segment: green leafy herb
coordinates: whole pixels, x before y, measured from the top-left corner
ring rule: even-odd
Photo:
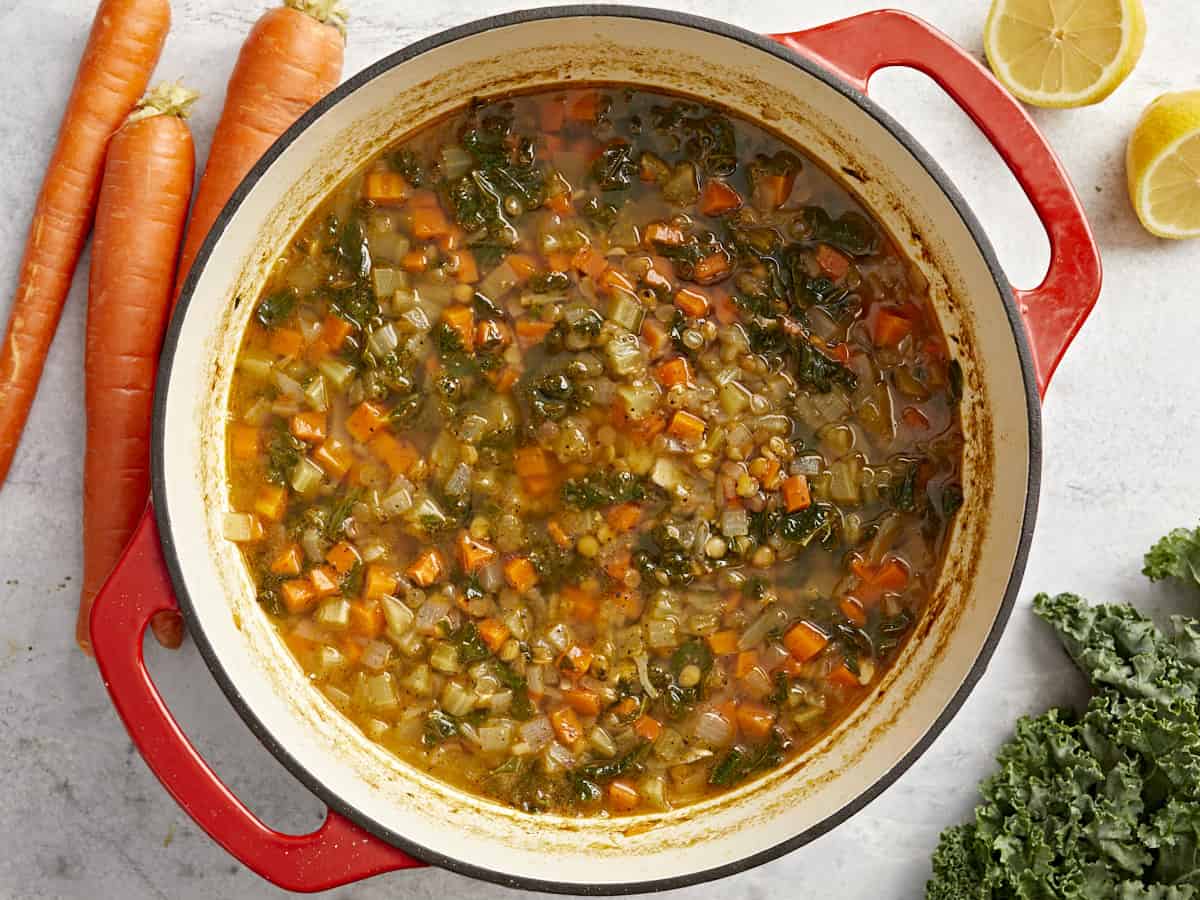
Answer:
[[[306,450],[306,445],[287,430],[286,426],[281,423],[275,430],[268,447],[268,458],[267,479],[276,484],[285,484],[289,482],[292,471]]]
[[[255,311],[255,319],[266,328],[275,328],[291,316],[297,302],[298,296],[296,291],[290,287],[269,295],[261,301]]]
[[[699,165],[707,175],[728,176],[736,170],[737,160],[736,139],[734,129],[727,118],[716,113],[693,115],[688,114],[700,109],[697,105],[683,102],[678,102],[665,106],[655,106],[652,110],[653,124],[657,131],[676,134],[684,154]]]
[[[891,486],[891,498],[893,506],[899,511],[911,512],[916,509],[916,489],[919,464],[910,461],[905,467],[899,480]]]
[[[519,720],[526,720],[532,717],[535,711],[532,702],[529,697],[527,682],[525,678],[519,675],[507,664],[499,660],[494,660],[492,666],[498,678],[504,686],[513,692],[513,699],[509,709],[510,713]]]
[[[414,187],[421,187],[426,183],[427,177],[426,168],[417,155],[411,149],[403,149],[388,155],[387,160],[390,167],[404,177],[408,184]]]
[[[340,537],[351,514],[354,504],[358,502],[362,489],[349,489],[334,503],[330,507],[324,530],[326,538],[334,541]]]
[[[798,222],[809,240],[827,243],[853,256],[868,256],[879,250],[879,236],[871,222],[861,214],[850,210],[834,220],[822,206],[807,206],[802,210]]]
[[[579,803],[590,803],[599,800],[601,796],[600,786],[626,774],[640,770],[651,746],[650,742],[643,741],[621,756],[609,761],[594,763],[578,767],[571,772],[570,777],[573,795]]]
[[[446,640],[457,648],[459,663],[464,666],[468,666],[492,656],[491,652],[481,638],[474,622],[468,621],[456,629],[446,633]]]
[[[711,670],[714,658],[710,648],[703,639],[694,637],[684,642],[671,656],[670,667],[673,678],[665,693],[668,713],[671,719],[678,719],[690,712],[694,705],[702,699],[704,682]],[[689,665],[695,665],[700,671],[700,681],[691,687],[683,687],[679,682],[680,673]]]
[[[459,730],[458,719],[438,709],[434,709],[429,712],[426,717],[423,740],[427,746],[433,746],[457,735]]]
[[[1159,540],[1145,555],[1143,573],[1152,581],[1158,581],[1172,576],[1185,584],[1195,587],[1200,587],[1200,527],[1192,530],[1177,528]]]
[[[765,742],[755,747],[736,747],[731,749],[714,765],[709,778],[709,784],[715,786],[728,787],[736,784],[757,773],[780,765],[785,757],[790,741],[777,729],[773,729]]]
[[[647,494],[645,480],[630,472],[613,470],[607,471],[593,471],[581,477],[565,481],[561,489],[563,502],[570,506],[581,509],[592,509],[619,503],[644,500]]]
[[[362,592],[365,573],[364,566],[360,561],[356,561],[340,582],[340,589],[343,594],[350,597],[358,597]]]
[[[602,191],[616,191],[630,189],[637,177],[638,167],[633,157],[633,149],[628,143],[615,143],[604,149],[594,163],[591,171],[592,177]]]

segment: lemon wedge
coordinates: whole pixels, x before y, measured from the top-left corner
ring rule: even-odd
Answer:
[[[1165,94],[1153,101],[1142,114],[1127,144],[1126,165],[1129,192],[1134,209],[1145,228],[1159,237],[1178,239],[1200,236],[1200,89]]]
[[[1075,107],[1097,103],[1112,93],[1134,68],[1143,49],[1146,23],[1141,0],[993,0],[984,31],[984,46],[988,61],[997,78],[1017,97],[1030,104],[1043,107]]]

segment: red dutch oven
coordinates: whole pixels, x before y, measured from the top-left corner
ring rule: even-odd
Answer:
[[[1060,163],[1023,110],[970,54],[918,19],[892,10],[870,13],[802,32],[764,37],[694,16],[628,7],[579,6],[514,13],[447,31],[385,58],[336,90],[283,136],[244,182],[214,227],[193,269],[169,332],[160,368],[154,424],[153,506],[95,605],[91,623],[94,651],[112,700],[146,762],[185,811],[240,862],[279,886],[298,891],[322,890],[384,872],[430,863],[509,886],[604,895],[674,888],[732,874],[801,846],[857,812],[901,774],[937,736],[985,670],[1018,589],[1035,516],[1040,462],[1040,392],[1099,295],[1099,255],[1080,204]],[[767,124],[848,182],[929,280],[933,306],[964,373],[964,501],[931,603],[901,657],[853,714],[813,748],[752,784],[684,809],[620,818],[530,815],[467,795],[412,768],[370,741],[313,688],[256,605],[254,588],[235,546],[221,538],[221,517],[229,507],[225,470],[225,406],[234,359],[257,296],[280,249],[338,181],[381,148],[475,96],[489,96],[566,82],[627,82],[700,97]],[[142,663],[142,636],[152,615],[179,605],[191,634],[222,689],[256,735],[331,811],[312,834],[288,835],[271,830],[231,794],[179,730]],[[1052,259],[1043,284],[1028,292],[1010,287],[980,226],[946,175],[921,147],[866,95],[871,73],[888,66],[907,66],[928,74],[972,117],[1014,173],[1048,232]]]

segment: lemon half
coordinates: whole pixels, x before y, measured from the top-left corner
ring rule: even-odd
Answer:
[[[1162,95],[1150,104],[1139,119],[1127,145],[1126,166],[1130,198],[1140,220],[1151,233],[1161,237],[1178,239],[1200,236],[1200,89]]]
[[[1022,101],[1041,107],[1077,107],[1099,102],[1112,93],[1133,69],[1143,50],[1146,20],[1140,0],[994,0],[985,26],[984,45],[989,64],[999,80]]]

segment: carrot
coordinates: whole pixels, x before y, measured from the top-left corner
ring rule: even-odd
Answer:
[[[346,429],[355,440],[366,443],[387,424],[389,411],[376,401],[364,401],[348,416],[345,423]]]
[[[475,573],[494,559],[496,555],[495,549],[487,543],[472,538],[468,532],[462,531],[459,535],[457,543],[460,566],[468,573]]]
[[[730,270],[729,260],[722,253],[715,253],[705,257],[696,263],[694,267],[694,280],[702,284],[712,283],[726,275]]]
[[[257,492],[253,506],[254,512],[264,519],[273,522],[282,521],[286,512],[288,491],[285,486],[268,484],[260,487]]]
[[[0,484],[4,482],[34,398],[41,374],[97,204],[106,148],[111,137],[134,107],[146,87],[169,28],[170,12],[167,0],[101,0],[34,211],[4,341],[0,349]]]
[[[913,323],[904,316],[886,309],[881,309],[877,314],[872,332],[872,339],[877,346],[895,346],[912,331]]]
[[[681,288],[675,295],[674,301],[677,308],[681,310],[685,315],[693,318],[707,316],[709,308],[708,298],[700,292],[686,288]]]
[[[782,488],[785,507],[787,512],[793,512],[804,509],[811,505],[811,497],[808,482],[806,476],[802,474],[797,474],[789,477],[782,483]]]
[[[757,652],[753,650],[740,651],[736,657],[734,673],[736,678],[745,678],[758,664],[758,659]]]
[[[503,573],[510,586],[519,591],[525,591],[531,588],[538,580],[536,571],[530,559],[518,556],[511,559],[503,565]]]
[[[556,735],[561,743],[569,748],[581,740],[583,735],[582,727],[574,710],[567,705],[550,713],[550,719]]]
[[[829,639],[827,635],[815,626],[805,621],[801,621],[795,625],[784,635],[783,643],[793,657],[802,662],[810,660],[822,651],[828,643]]]
[[[850,266],[850,261],[845,255],[826,244],[817,245],[816,260],[823,273],[835,281],[839,280],[847,274]]]
[[[640,523],[642,511],[638,503],[626,502],[611,507],[606,514],[606,519],[610,527],[617,533],[624,533],[632,530]]]
[[[656,719],[647,715],[643,714],[634,722],[633,730],[638,736],[647,741],[654,742],[661,733],[662,727],[660,722]]]
[[[684,410],[679,410],[674,415],[667,430],[669,434],[686,441],[695,441],[703,437],[706,427],[705,420]]]
[[[405,572],[411,580],[422,587],[427,587],[438,581],[446,573],[446,564],[440,551],[435,548],[424,550]]]
[[[644,227],[643,246],[652,247],[656,244],[671,246],[681,246],[684,241],[684,234],[681,229],[663,222],[651,222]]]
[[[370,172],[365,176],[363,184],[363,197],[378,205],[401,205],[408,199],[411,189],[405,179],[398,173],[382,170]]]
[[[379,563],[372,563],[367,565],[364,578],[362,595],[364,599],[378,600],[380,597],[394,593],[397,589],[398,581],[396,574],[390,567]]]
[[[742,199],[736,191],[724,182],[717,180],[710,180],[706,184],[702,192],[700,200],[700,211],[706,216],[718,216],[726,212],[738,209],[742,204]]]
[[[640,795],[633,783],[626,779],[615,779],[607,785],[608,803],[613,810],[620,812],[629,811],[637,807],[640,802]]]
[[[707,638],[710,648],[714,654],[720,656],[733,654],[737,651],[739,634],[735,631],[729,630],[712,633]]]
[[[554,327],[551,322],[535,320],[527,318],[521,318],[516,323],[515,330],[518,341],[523,349],[527,349],[541,342]]]
[[[583,715],[592,716],[598,715],[600,711],[600,696],[594,691],[582,688],[576,688],[563,691],[563,699],[575,712]]]
[[[746,737],[756,741],[766,738],[770,732],[777,716],[775,711],[760,704],[747,701],[738,706],[736,717],[740,730]]]
[[[646,342],[647,347],[653,358],[662,355],[669,347],[671,340],[669,331],[655,318],[647,317],[643,322],[640,334],[641,339]]]
[[[327,416],[325,412],[315,411],[307,411],[293,415],[289,424],[290,433],[295,437],[307,443],[321,443],[325,440],[327,432]],[[257,442],[257,429],[252,429],[254,433]],[[251,457],[257,454],[257,446]]]
[[[334,569],[339,574],[344,576],[350,572],[354,566],[360,563],[361,559],[356,549],[349,543],[343,540],[333,546],[325,555],[325,559]]]
[[[448,307],[442,313],[441,322],[459,338],[463,349],[467,352],[472,352],[474,348],[475,318],[473,309],[468,306],[456,304]]]
[[[687,359],[681,356],[672,359],[660,365],[656,371],[656,378],[664,387],[669,388],[679,385],[691,386],[692,378]]]
[[[84,473],[84,573],[76,635],[80,647],[90,653],[89,619],[92,600],[120,555],[146,505],[149,488],[149,437],[156,363],[168,313],[173,272],[190,199],[194,169],[193,143],[185,118],[196,94],[178,85],[163,84],[146,95],[111,141],[98,203],[90,278],[85,368],[87,427]],[[154,618],[154,632],[165,646],[178,646],[183,633],[178,613],[164,613]],[[274,522],[282,518],[287,494],[256,499],[256,511]]]
[[[478,623],[478,631],[481,638],[493,652],[498,652],[510,635],[510,629],[500,620],[492,618],[487,618]]]
[[[280,135],[340,82],[343,60],[346,13],[339,0],[284,0],[284,4],[261,15],[243,44],[227,88],[223,109],[215,130],[205,169],[200,181],[177,272],[175,295],[177,300],[194,261],[215,220],[244,177]]]
[[[291,576],[298,576],[302,570],[303,557],[301,547],[296,543],[292,543],[279,552],[270,565],[270,570],[273,574]]]

